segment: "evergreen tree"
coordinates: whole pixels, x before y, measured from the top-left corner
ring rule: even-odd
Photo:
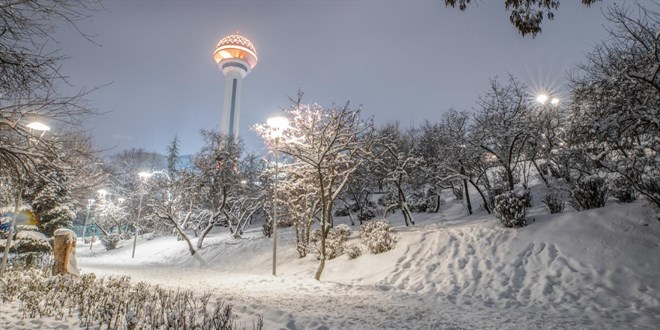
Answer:
[[[168,173],[172,178],[177,171],[176,167],[179,154],[179,142],[178,135],[175,135],[172,141],[167,148],[167,163]]]
[[[62,170],[51,167],[45,167],[41,172],[41,176],[35,179],[31,186],[35,187],[29,191],[25,199],[28,201],[39,220],[38,230],[51,237],[56,229],[66,227],[71,227],[76,215],[74,209],[70,193],[71,187],[70,175]]]

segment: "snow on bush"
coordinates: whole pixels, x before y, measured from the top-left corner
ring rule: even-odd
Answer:
[[[593,175],[581,179],[575,183],[571,189],[571,204],[576,210],[581,211],[605,206],[606,201],[610,193],[610,189],[608,184],[604,178]]]
[[[117,248],[117,245],[121,239],[120,235],[116,233],[112,233],[108,235],[101,238],[101,241],[105,248],[109,251]]]
[[[124,329],[244,329],[246,327],[237,324],[231,306],[219,300],[212,304],[210,292],[196,298],[192,291],[172,290],[150,285],[143,282],[133,284],[127,276],[103,278],[98,278],[93,274],[85,274],[80,277],[70,276],[49,276],[47,270],[29,269],[31,270],[12,270],[4,273],[0,281],[0,300],[4,303],[11,303],[16,299],[20,300],[19,311],[23,317],[35,318],[40,317],[54,317],[59,319],[78,316],[81,328]],[[263,316],[257,316],[252,329],[263,329]]]
[[[383,219],[384,220],[373,220],[361,226],[360,237],[361,241],[372,253],[377,254],[391,250],[395,247],[397,239],[396,235],[395,235],[389,222]]]
[[[522,193],[518,193],[511,191],[495,196],[494,209],[498,217],[503,225],[508,228],[513,228],[524,227],[527,223],[525,218],[526,208],[525,206],[526,202],[525,197]]]
[[[30,267],[37,266],[52,259],[52,247],[48,238],[40,232],[28,230],[23,230],[16,234],[10,250],[14,255],[11,260],[12,266],[21,266]]]
[[[546,194],[542,200],[542,201],[546,206],[551,214],[554,214],[563,212],[565,205],[565,203],[562,198],[561,192],[555,189],[550,189]]]
[[[358,244],[351,244],[346,246],[345,252],[350,260],[355,259],[360,256],[362,255],[362,250]]]
[[[329,229],[325,244],[326,255],[329,260],[333,259],[343,254],[347,240],[351,233],[351,230],[349,226],[345,224],[341,224]],[[315,244],[316,248],[314,252],[319,260],[321,256],[321,232],[319,229],[312,231],[310,241]]]
[[[634,202],[637,198],[636,193],[634,189],[627,180],[623,176],[619,176],[619,177],[612,181],[612,193],[613,197],[617,198],[620,202],[627,203]]]

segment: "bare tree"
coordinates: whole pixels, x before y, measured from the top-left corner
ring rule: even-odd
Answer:
[[[315,278],[319,281],[327,258],[325,251],[326,238],[332,225],[332,210],[333,202],[342,191],[350,176],[364,160],[363,154],[368,153],[373,128],[373,124],[369,121],[363,121],[360,117],[360,109],[351,110],[348,104],[326,108],[316,104],[301,104],[302,94],[299,94],[298,100],[294,102],[293,106],[283,111],[290,118],[291,128],[285,131],[278,145],[270,145],[271,148],[279,148],[280,152],[293,157],[293,163],[288,166],[307,166],[311,168],[313,174],[310,178],[310,183],[317,187],[317,198],[321,211],[321,255]],[[256,131],[268,142],[269,129],[264,126],[257,126]]]

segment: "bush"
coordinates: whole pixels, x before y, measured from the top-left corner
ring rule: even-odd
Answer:
[[[358,214],[358,219],[361,221],[365,221],[373,219],[375,216],[375,214],[373,210],[371,209],[366,209],[366,208],[361,212],[363,213]]]
[[[495,201],[494,210],[503,225],[508,228],[515,228],[524,227],[527,223],[525,217],[526,208],[525,205],[525,198],[522,194],[511,191],[495,196]]]
[[[98,278],[93,274],[85,274],[79,277],[71,276],[49,276],[48,271],[33,269],[29,270],[13,270],[3,273],[3,279],[0,283],[0,298],[4,303],[12,302],[16,299],[20,300],[19,313],[24,317],[34,318],[41,317],[54,317],[60,319],[67,317],[77,317],[81,328],[129,329],[245,329],[236,323],[236,317],[232,310],[232,306],[219,300],[214,303],[210,301],[210,292],[196,297],[192,291],[186,291],[166,289],[144,283],[133,284],[127,276],[104,278]],[[252,329],[263,329],[263,320],[261,316],[257,316]]]
[[[121,238],[119,234],[115,233],[112,233],[108,235],[101,238],[101,241],[103,245],[106,249],[108,251],[113,250],[117,248],[117,244],[121,241]]]
[[[355,259],[360,256],[362,255],[362,250],[359,245],[355,244],[351,244],[346,246],[345,252],[350,260]]]
[[[334,215],[334,216],[338,217],[342,217],[349,216],[350,214],[350,209],[347,207],[343,207],[345,208],[340,208],[335,210]]]
[[[352,231],[349,226],[345,224],[340,224],[330,229],[325,242],[326,256],[329,260],[333,259],[343,254],[345,249],[345,244]],[[310,241],[316,245],[315,254],[320,261],[321,256],[321,230],[318,229],[311,232]]]
[[[634,202],[637,198],[635,190],[634,190],[623,176],[620,176],[612,182],[612,195],[616,198],[621,202],[626,203]]]
[[[561,193],[557,190],[551,189],[546,194],[542,201],[547,207],[550,213],[554,214],[563,212],[565,206],[565,202],[562,199]]]
[[[393,232],[390,223],[386,220],[377,220],[369,222],[361,226],[360,238],[362,243],[373,253],[377,254],[391,250],[395,247],[397,238]]]
[[[528,208],[532,206],[532,195],[530,190],[528,189],[526,189],[521,192],[518,193],[518,195],[522,198],[524,206],[524,207]]]
[[[597,176],[588,176],[576,182],[571,189],[571,204],[575,209],[579,211],[602,207],[605,206],[606,201],[610,191],[610,189],[605,179]]]

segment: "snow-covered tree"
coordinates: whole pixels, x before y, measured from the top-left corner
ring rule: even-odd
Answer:
[[[614,25],[608,29],[610,38],[598,45],[587,57],[587,62],[581,66],[571,82],[570,127],[572,146],[581,149],[595,165],[620,176],[634,189],[656,205],[660,205],[660,138],[660,32],[660,16],[657,4],[644,3],[644,5],[656,5],[654,9],[644,8],[640,2],[633,5],[611,5],[606,12],[606,16]]]
[[[300,94],[298,100],[289,108],[284,110],[290,121],[290,128],[284,132],[278,145],[269,139],[270,131],[268,127],[258,125],[255,130],[269,143],[271,148],[278,148],[281,153],[292,157],[292,163],[287,166],[295,167],[307,167],[311,169],[310,184],[316,187],[318,193],[317,198],[321,211],[321,255],[315,278],[319,280],[323,271],[327,257],[325,251],[326,240],[332,224],[332,211],[333,203],[344,188],[351,175],[364,160],[364,154],[368,153],[372,135],[373,125],[370,121],[365,121],[360,118],[360,109],[351,110],[347,102],[343,107],[334,105],[328,109],[316,104],[302,104]]]
[[[73,205],[71,194],[70,178],[69,173],[49,166],[40,167],[36,166],[41,175],[35,179],[28,182],[28,189],[24,196],[24,200],[31,205],[32,209],[37,216],[39,221],[39,229],[48,236],[52,236],[56,229],[71,227],[76,216]]]
[[[407,200],[406,195],[410,189],[410,180],[413,171],[417,170],[422,160],[418,155],[419,139],[415,135],[414,130],[409,130],[403,133],[400,129],[398,123],[386,125],[377,131],[377,141],[375,147],[376,152],[372,160],[375,170],[384,184],[392,188],[392,195],[395,195],[396,204],[388,205],[387,210],[395,206],[401,209],[406,226],[414,225],[414,219]]]
[[[201,133],[205,143],[203,147],[194,157],[193,162],[195,169],[199,176],[199,206],[205,210],[206,221],[200,223],[203,227],[196,247],[201,249],[205,237],[214,227],[223,223],[229,225],[225,212],[232,193],[240,184],[240,178],[238,174],[239,161],[242,150],[242,143],[217,132],[202,130]]]
[[[510,75],[506,83],[502,84],[495,79],[491,80],[489,91],[479,97],[478,106],[475,110],[474,123],[471,128],[469,143],[482,149],[484,160],[496,164],[502,169],[507,190],[514,190],[516,168],[521,161],[525,160],[529,140],[534,137],[536,128],[532,124],[532,108],[528,95],[528,88]]]

